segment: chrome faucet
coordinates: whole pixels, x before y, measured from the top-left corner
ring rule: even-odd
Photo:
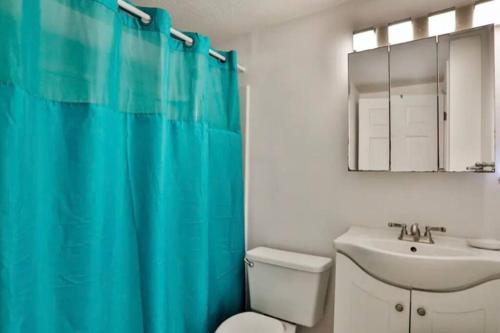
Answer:
[[[418,242],[420,241],[421,235],[420,228],[418,223],[415,223],[410,226],[410,227],[409,235],[412,236],[413,240],[413,241]]]
[[[394,227],[401,228],[400,234],[398,238],[400,240],[425,243],[434,244],[434,240],[432,236],[431,231],[447,232],[445,227],[437,227],[425,226],[425,231],[423,237],[421,234],[420,228],[418,223],[415,223],[410,226],[409,231],[406,224],[388,222],[388,227]]]

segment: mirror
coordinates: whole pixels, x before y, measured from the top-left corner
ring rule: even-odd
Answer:
[[[493,25],[435,37],[418,40],[382,48],[349,54],[349,102],[348,106],[349,132],[349,171],[386,171],[455,172],[460,171],[495,172],[494,83],[494,40]]]
[[[389,170],[389,75],[388,48],[379,48],[377,49],[349,54],[349,170]]]
[[[390,159],[391,171],[437,171],[438,166],[437,139],[438,134],[437,89],[437,83],[436,38],[429,38],[392,46],[390,52],[390,77],[391,143]]]
[[[440,169],[446,171],[494,171],[494,75],[493,26],[488,26],[443,36],[438,39],[439,96],[440,106],[440,125],[441,133],[439,142],[440,152]]]

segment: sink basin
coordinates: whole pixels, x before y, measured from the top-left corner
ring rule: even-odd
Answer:
[[[406,241],[387,239],[367,239],[366,242],[367,247],[374,249],[377,251],[411,256],[412,258],[425,256],[438,257],[451,257],[477,255],[468,249],[446,245],[436,244],[414,243]]]
[[[500,252],[485,250],[468,247],[466,239],[433,235],[435,244],[428,244],[398,240],[399,231],[394,229],[360,227],[355,226],[334,241],[337,252],[347,256],[369,274],[385,282],[399,287],[429,291],[452,291],[464,289],[491,280],[500,278]]]

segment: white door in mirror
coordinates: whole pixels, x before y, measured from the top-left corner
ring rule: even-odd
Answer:
[[[389,103],[387,98],[359,98],[359,170],[389,170]]]
[[[435,95],[393,95],[391,98],[391,171],[436,171],[438,166],[437,157],[437,116],[436,112],[437,108],[437,100]]]
[[[450,80],[449,84],[450,90],[449,131],[450,149],[449,155],[450,161],[449,165],[451,171],[463,171],[478,162],[482,162],[482,143],[483,137],[482,132],[483,110],[482,101],[483,97],[482,86],[482,68],[481,37],[477,35],[457,38],[450,41]]]

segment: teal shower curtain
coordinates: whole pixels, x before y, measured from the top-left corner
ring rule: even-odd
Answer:
[[[0,0],[0,333],[178,333],[213,332],[221,321],[243,308],[243,270],[242,163],[236,56],[233,52],[224,53],[228,60],[223,63],[208,55],[209,39],[193,33],[194,45],[189,46],[169,36],[170,18],[165,11],[144,8],[153,18],[148,26],[117,8],[116,0]]]

